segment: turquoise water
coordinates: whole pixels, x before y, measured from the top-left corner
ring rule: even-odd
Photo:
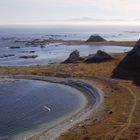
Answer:
[[[57,84],[40,81],[34,80],[15,80],[17,81],[13,82],[0,83],[0,139],[4,138],[8,140],[12,140],[17,139],[16,137],[18,134],[18,140],[19,140],[23,139],[26,135],[27,137],[26,132],[28,133],[28,131],[37,132],[41,129],[41,125],[45,125],[45,127],[49,127],[49,124],[55,121],[60,118],[65,116],[84,107],[86,103],[86,99],[84,95],[80,93],[81,92],[77,90],[68,86],[64,85]]]

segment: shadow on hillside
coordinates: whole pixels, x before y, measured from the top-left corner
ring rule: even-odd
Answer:
[[[140,58],[138,61],[138,58],[132,57],[130,53],[130,55],[128,54],[119,64],[114,70],[113,69],[112,76],[110,77],[115,78],[128,80],[132,80],[134,84],[139,85],[140,87]]]
[[[134,47],[127,55],[119,64],[113,71],[112,74],[112,78],[117,78],[129,80],[133,80],[134,83],[138,85],[140,85],[140,40],[139,40]]]

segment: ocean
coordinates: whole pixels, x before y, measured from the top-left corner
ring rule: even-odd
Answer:
[[[38,26],[21,26],[17,25],[19,26],[0,26],[0,37],[8,37],[27,38],[41,38],[45,36],[46,35],[58,35],[58,37],[60,37],[64,39],[73,40],[83,40],[87,39],[90,35],[96,34],[100,35],[105,38],[109,40],[138,40],[140,36],[140,25],[131,25],[133,26],[127,25],[104,25],[95,26],[87,25],[75,25],[77,26],[71,25],[73,26],[67,25],[60,25],[54,26],[56,25],[50,26]]]

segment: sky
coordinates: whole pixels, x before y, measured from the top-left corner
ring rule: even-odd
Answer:
[[[139,24],[140,16],[140,0],[0,0],[0,24],[30,24],[43,23],[47,23],[52,22],[50,23],[63,22],[69,22],[73,23],[78,22],[83,22],[83,20],[87,21],[88,22],[97,19],[110,20],[106,22],[110,22],[113,19],[118,19],[125,20],[133,22],[138,22]],[[130,21],[133,20],[135,21]],[[118,21],[121,22],[123,21]]]

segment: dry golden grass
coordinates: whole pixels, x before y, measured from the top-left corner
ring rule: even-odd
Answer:
[[[0,67],[0,74],[23,74],[44,75],[49,75],[61,77],[88,77],[105,76],[109,77],[111,75],[112,71],[120,61],[125,55],[123,54],[117,54],[116,56],[115,54],[115,59],[107,62],[96,64],[88,64],[80,62],[79,63],[71,64],[57,64],[46,66],[40,66],[22,67]]]
[[[61,135],[62,136],[58,139],[61,140],[114,140],[117,135],[122,129],[127,122],[128,117],[133,104],[133,97],[127,88],[125,88],[120,85],[125,84],[126,84],[126,82],[122,81],[114,82],[110,82],[107,80],[100,79],[96,79],[96,82],[104,92],[105,97],[105,101],[104,103],[105,109],[101,112],[99,113],[103,114],[101,119],[97,118],[99,117],[93,119],[90,123],[84,123],[81,125],[78,124],[77,126],[71,129],[66,133]],[[140,137],[140,127],[135,127],[138,126],[133,124],[128,130],[121,135],[119,139],[124,140],[138,140]],[[127,84],[127,85],[132,86],[132,84],[127,82]],[[138,122],[140,122],[139,117],[140,116],[137,116]],[[131,133],[129,129],[133,130],[131,131]],[[94,82],[95,84],[95,80],[94,78]]]

